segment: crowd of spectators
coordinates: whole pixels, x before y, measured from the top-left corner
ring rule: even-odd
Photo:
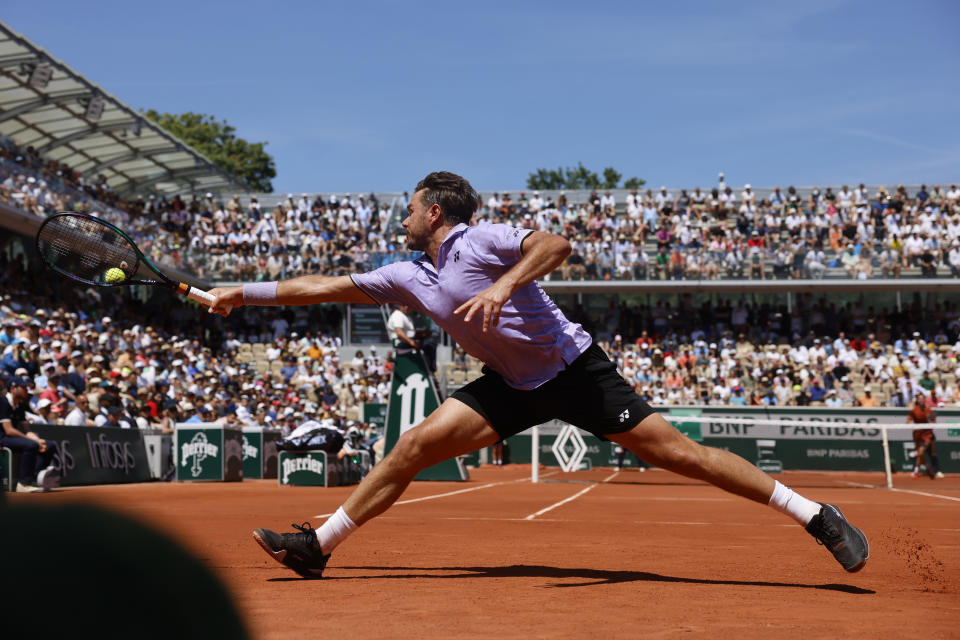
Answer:
[[[0,202],[41,218],[60,211],[86,212],[103,217],[130,233],[143,252],[156,262],[172,266],[209,280],[253,280],[286,278],[304,274],[341,275],[410,257],[397,236],[386,232],[392,211],[390,203],[378,201],[375,195],[295,196],[291,194],[269,210],[262,209],[255,195],[244,205],[237,194],[225,202],[210,193],[187,196],[141,196],[126,200],[110,189],[103,175],[88,181],[65,164],[44,160],[31,148],[23,149],[0,138]]]
[[[340,311],[335,304],[277,310],[248,307],[224,319],[162,294],[146,304],[110,290],[83,288],[25,267],[22,261],[0,257],[0,384],[24,375],[33,381],[31,407],[35,421],[170,430],[175,422],[199,421],[292,428],[310,419],[357,420],[362,402],[385,402],[389,392],[390,354],[368,346],[341,360]],[[682,296],[677,306],[661,300],[648,306],[611,303],[602,314],[576,307],[564,311],[593,333],[640,395],[654,405],[796,405],[908,407],[921,394],[932,406],[960,404],[956,381],[960,366],[960,311],[954,302],[922,306],[919,297],[901,311],[852,304],[843,306],[809,295],[799,295],[792,309],[762,304],[706,302],[694,307],[692,297]],[[458,351],[449,366],[476,372],[471,359]],[[249,357],[251,344],[260,344],[261,361]]]
[[[759,198],[749,183],[735,192],[721,174],[712,188],[634,190],[620,203],[611,192],[592,193],[581,203],[570,202],[564,193],[544,198],[538,191],[494,193],[481,201],[476,219],[559,233],[571,240],[574,251],[552,278],[598,280],[766,278],[876,278],[960,276],[960,189],[922,186],[912,194],[903,186],[871,192],[864,186],[816,189],[803,196],[792,186]],[[251,280],[284,278],[309,273],[340,275],[410,258],[398,233],[409,194],[400,195],[392,203],[380,202],[374,194],[319,196],[289,194],[266,211],[255,196],[222,200],[210,193],[187,196],[141,196],[126,201],[109,188],[103,175],[89,181],[64,164],[41,159],[32,148],[23,149],[0,138],[0,201],[41,217],[64,210],[93,212],[123,226],[151,258],[210,280]]]
[[[388,354],[369,349],[342,363],[339,356],[341,316],[338,307],[331,305],[273,311],[249,307],[232,314],[229,319],[216,319],[190,303],[175,303],[168,294],[146,305],[107,289],[81,288],[37,270],[26,270],[20,260],[10,261],[5,256],[0,258],[0,394],[11,379],[27,378],[32,380],[30,418],[43,423],[149,428],[171,432],[175,422],[219,422],[239,426],[272,426],[288,430],[310,419],[359,422],[359,406],[364,402],[386,402],[391,365]],[[265,344],[265,362],[240,362],[241,344],[253,342]],[[372,436],[371,425],[361,425]]]
[[[177,421],[211,421],[292,427],[307,420],[356,415],[360,403],[386,401],[391,366],[389,354],[369,349],[341,362],[340,309],[333,305],[281,310],[245,308],[224,321],[167,298],[147,303],[109,291],[76,288],[5,256],[0,261],[1,382],[18,375],[33,379],[32,415],[39,421],[169,429]],[[574,249],[557,276],[572,279],[716,278],[819,278],[833,270],[846,277],[958,274],[960,263],[960,189],[923,188],[911,195],[902,187],[868,193],[865,187],[817,190],[802,198],[793,187],[757,199],[748,184],[736,194],[721,177],[711,190],[631,192],[621,204],[609,192],[572,204],[562,192],[555,198],[495,193],[481,203],[477,219],[564,234]],[[801,294],[792,308],[716,301],[695,306],[687,295],[674,307],[663,299],[648,306],[614,302],[600,315],[577,307],[566,312],[593,332],[640,394],[653,404],[907,406],[920,394],[932,405],[960,403],[957,381],[960,351],[960,312],[952,301],[922,308],[918,298],[904,311],[832,302]],[[393,207],[371,196],[289,197],[265,212],[254,197],[244,204],[236,196],[225,204],[207,196],[122,199],[101,180],[85,181],[68,167],[6,143],[0,145],[0,201],[41,217],[59,210],[92,211],[132,230],[142,248],[156,259],[208,278],[249,280],[282,278],[305,273],[343,274],[410,257],[389,230]],[[475,372],[464,353],[457,352],[452,367]],[[242,355],[250,343],[261,344],[262,361]]]
[[[919,394],[933,405],[960,404],[960,390],[955,383],[960,372],[960,309],[955,301],[923,305],[919,296],[901,309],[876,308],[855,302],[843,305],[807,294],[798,296],[793,307],[712,300],[695,306],[692,296],[684,295],[676,306],[660,300],[648,306],[613,302],[600,314],[577,307],[567,313],[585,326],[616,361],[624,377],[652,404],[884,406],[909,407]]]
[[[717,185],[707,190],[632,190],[621,204],[610,191],[590,194],[584,203],[572,204],[561,191],[556,199],[544,198],[537,190],[514,199],[508,194],[494,193],[484,202],[477,218],[561,234],[572,242],[573,252],[557,275],[565,279],[694,279],[749,278],[755,279],[822,278],[828,275],[863,279],[875,277],[899,278],[906,272],[920,277],[960,276],[960,191],[954,183],[949,190],[923,185],[912,195],[902,185],[890,191],[881,186],[873,194],[864,186],[814,189],[804,198],[792,185],[784,192],[777,186],[768,197],[759,198],[748,183],[737,194],[720,173]]]

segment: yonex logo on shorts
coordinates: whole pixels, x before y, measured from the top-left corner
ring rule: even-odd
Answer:
[[[620,414],[619,415],[619,420],[622,424],[625,420],[629,418],[629,410],[625,410]]]

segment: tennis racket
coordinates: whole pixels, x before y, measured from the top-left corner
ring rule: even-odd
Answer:
[[[96,217],[80,213],[58,213],[46,219],[38,230],[35,243],[37,251],[46,265],[55,271],[74,280],[91,285],[106,287],[133,285],[148,285],[164,287],[208,306],[212,305],[215,298],[207,292],[170,278],[155,266],[140,250],[131,238],[114,225]],[[137,277],[142,265],[157,278]]]

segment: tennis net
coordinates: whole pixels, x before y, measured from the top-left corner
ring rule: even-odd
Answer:
[[[861,484],[872,487],[916,487],[928,481],[928,472],[938,484],[921,486],[952,486],[960,473],[960,424],[936,423],[920,425],[899,422],[839,423],[813,419],[767,419],[694,415],[686,415],[681,411],[665,417],[682,432],[705,445],[732,451],[770,473],[795,472],[813,472],[822,477],[843,476],[846,484]],[[617,445],[565,424],[557,422],[534,428],[520,435],[530,437],[532,480],[537,483],[540,467],[558,467],[568,477],[595,468],[621,467],[627,470],[641,467],[643,463],[630,453],[621,456]],[[932,429],[932,460],[930,448],[918,457],[913,433],[919,428]]]

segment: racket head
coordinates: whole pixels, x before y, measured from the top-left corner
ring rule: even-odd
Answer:
[[[98,286],[118,286],[132,284],[151,284],[155,282],[133,279],[142,261],[151,267],[133,241],[120,229],[108,222],[87,214],[68,212],[55,214],[44,220],[36,235],[36,249],[42,260],[52,269],[74,280]],[[108,282],[105,277],[110,269],[121,269],[126,277],[119,281]]]

